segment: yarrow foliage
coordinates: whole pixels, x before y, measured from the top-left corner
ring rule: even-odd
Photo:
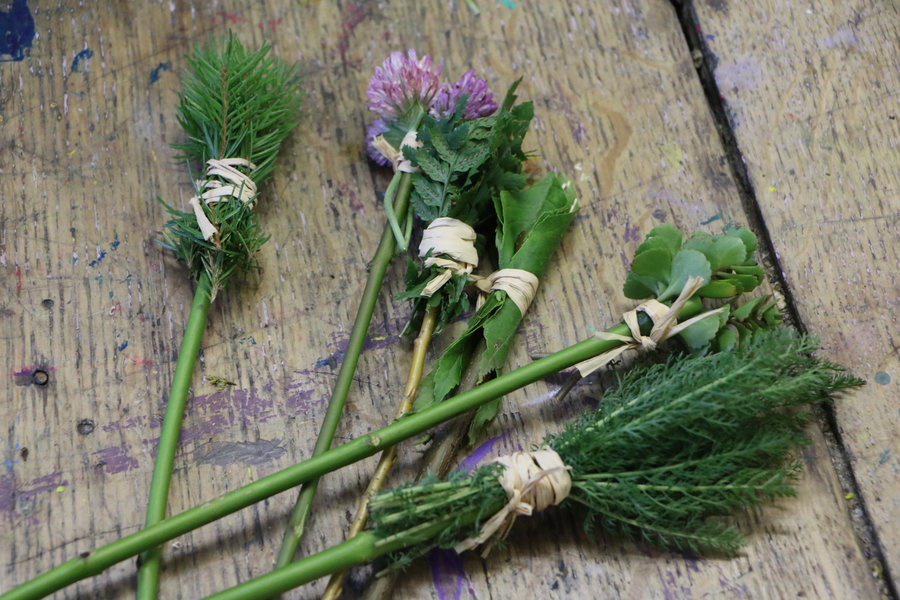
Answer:
[[[388,121],[395,120],[408,112],[417,104],[427,109],[437,93],[440,85],[440,67],[433,67],[431,59],[428,55],[418,58],[415,51],[410,49],[406,56],[401,52],[394,52],[386,59],[381,67],[376,67],[367,91],[369,101],[368,109]]]

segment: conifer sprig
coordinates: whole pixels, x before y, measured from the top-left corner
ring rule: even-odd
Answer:
[[[298,85],[297,68],[269,55],[271,48],[266,43],[257,51],[248,51],[232,33],[197,46],[193,55],[187,58],[188,67],[184,74],[176,117],[187,135],[187,140],[172,145],[179,152],[178,159],[184,161],[200,180],[206,179],[206,163],[209,159],[242,158],[256,166],[247,173],[258,187],[271,177],[281,144],[299,122],[302,93]],[[167,204],[171,219],[166,225],[165,244],[188,266],[196,279],[204,272],[210,278],[213,298],[235,273],[256,268],[255,255],[268,238],[262,231],[253,207],[257,198],[248,203],[233,197],[225,197],[223,201],[201,205],[208,218],[219,229],[216,238],[205,240],[193,212],[183,212]]]
[[[268,55],[271,47],[265,45],[256,51],[247,51],[230,31],[226,36],[196,46],[193,56],[187,57],[188,67],[183,76],[177,115],[188,139],[173,146],[190,169],[200,169],[200,179],[195,182],[194,212],[184,212],[165,204],[171,218],[164,232],[164,244],[186,263],[198,284],[166,406],[148,499],[145,523],[150,526],[165,518],[169,486],[183,415],[211,301],[237,271],[247,271],[256,266],[255,255],[268,238],[261,230],[254,208],[257,188],[271,176],[281,143],[298,124],[302,96],[296,81],[296,68]],[[161,556],[158,547],[143,553],[139,567],[137,593],[139,600],[152,600],[157,597]],[[209,162],[215,158],[226,168],[234,167],[235,176]],[[202,194],[231,190],[208,201]],[[200,217],[208,221],[201,226]]]

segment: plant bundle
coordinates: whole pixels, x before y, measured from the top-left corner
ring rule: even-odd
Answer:
[[[67,562],[3,595],[2,600],[19,600],[39,598],[79,580],[96,574],[112,565],[222,517],[298,485],[313,481],[327,473],[376,454],[397,444],[547,376],[622,347],[639,347],[642,343],[633,338],[661,341],[667,336],[678,334],[682,325],[707,327],[701,322],[708,320],[715,322],[719,332],[734,324],[732,318],[721,321],[722,306],[713,314],[705,313],[696,291],[709,280],[689,276],[693,272],[708,270],[703,261],[696,261],[697,270],[690,271],[667,314],[661,316],[658,322],[643,310],[626,313],[635,315],[637,334],[624,322],[596,336],[489,380],[471,389],[406,415],[390,425],[275,473]],[[684,242],[676,244],[669,242],[670,252],[660,258],[661,266],[656,275],[656,281],[671,282],[674,273],[681,279],[685,271],[675,271],[672,267],[674,259],[683,248]],[[749,341],[759,336],[766,319],[777,320],[769,307],[764,312],[750,311],[753,321],[743,316],[744,329],[754,334],[744,336],[740,341]],[[373,542],[372,534],[345,542],[359,548]],[[723,337],[718,333],[707,333],[710,345]],[[356,563],[340,564],[332,563],[328,567],[346,568]],[[743,239],[746,233],[728,232],[729,236]],[[673,232],[661,231],[671,240],[675,239]],[[683,321],[673,327],[672,316]],[[746,243],[741,262],[747,262]],[[385,550],[392,551],[404,545],[400,543]],[[661,235],[656,229],[647,239]],[[703,348],[698,346],[695,352],[700,353]],[[659,242],[649,242],[649,248]],[[739,307],[733,314],[742,313]],[[761,307],[762,301],[753,305]]]
[[[601,529],[660,546],[698,553],[734,555],[745,539],[724,517],[768,499],[796,494],[791,484],[800,466],[792,451],[806,441],[802,429],[808,415],[795,410],[863,382],[841,367],[815,357],[817,340],[780,328],[757,335],[727,352],[678,359],[632,369],[604,399],[598,410],[583,416],[560,433],[548,437],[538,451],[516,453],[468,473],[459,471],[444,481],[433,479],[378,495],[371,501],[373,529],[342,544],[213,596],[219,600],[276,594],[337,570],[390,554],[395,565],[401,567],[433,546],[466,550],[504,536],[516,518],[553,505],[576,506],[585,514],[585,529],[590,535]]]
[[[347,396],[384,273],[396,247],[404,252],[408,246],[415,214],[426,226],[419,249],[420,263],[410,260],[407,277],[408,289],[401,297],[414,300],[414,312],[406,331],[419,330],[399,415],[407,411],[416,395],[431,336],[469,308],[468,290],[480,258],[493,251],[484,232],[494,224],[492,199],[502,191],[516,191],[524,186],[523,164],[527,157],[521,146],[533,113],[531,103],[515,104],[514,84],[499,107],[485,82],[470,69],[455,83],[439,84],[439,70],[435,70],[428,55],[420,59],[412,49],[406,55],[395,52],[376,70],[368,88],[369,108],[379,116],[366,134],[370,157],[379,164],[396,168],[384,197],[388,224],[371,267],[366,289],[313,454],[317,455],[330,448]],[[276,562],[279,567],[293,560],[318,485],[314,481],[301,490]],[[387,474],[383,466],[375,481]]]
[[[474,356],[479,356],[476,378],[480,381],[501,371],[506,359],[512,338],[534,295],[539,280],[575,214],[577,203],[574,190],[569,181],[555,174],[549,174],[537,183],[518,192],[501,191],[494,199],[498,218],[496,240],[500,269],[487,277],[474,277],[474,282],[481,292],[482,304],[470,321],[465,332],[439,356],[417,397],[418,386],[422,371],[421,362],[414,359],[404,398],[398,416],[405,414],[412,406],[415,399],[418,410],[435,402],[435,380],[443,384],[441,400],[458,384]],[[368,501],[382,486],[396,458],[397,449],[393,446],[383,454],[361,499],[347,538],[359,534],[366,522]],[[338,598],[344,573],[332,576],[323,598]],[[478,424],[485,422],[495,415],[500,401],[496,401],[477,410]],[[424,345],[427,341],[420,332],[414,355],[424,360]],[[423,322],[424,327],[433,326],[436,307],[429,307]],[[419,282],[413,290],[420,292],[425,284]],[[483,351],[475,352],[480,345]]]
[[[149,526],[165,517],[169,485],[182,419],[210,303],[238,272],[256,268],[255,255],[267,238],[261,231],[253,208],[258,199],[258,188],[271,176],[281,143],[298,124],[301,96],[296,84],[296,69],[269,55],[267,44],[255,52],[246,50],[231,33],[224,37],[198,46],[189,58],[179,99],[178,119],[188,138],[174,147],[181,152],[179,158],[191,167],[201,166],[205,173],[196,184],[196,195],[189,200],[192,212],[182,212],[166,204],[171,219],[166,226],[164,244],[186,263],[198,284],[173,378],[157,452],[145,523]],[[138,577],[138,598],[149,599],[157,597],[160,553],[157,548],[142,554]]]

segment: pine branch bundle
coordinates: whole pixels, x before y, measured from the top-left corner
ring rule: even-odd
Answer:
[[[223,38],[198,46],[192,56],[187,57],[188,66],[183,79],[183,89],[180,94],[177,117],[187,136],[187,141],[172,145],[180,153],[177,158],[203,171],[200,182],[212,180],[228,186],[228,181],[220,177],[205,175],[209,159],[241,158],[254,166],[241,168],[258,188],[271,177],[281,144],[299,122],[302,93],[297,84],[297,68],[269,55],[270,47],[266,44],[256,51],[246,50],[233,34],[229,34]],[[225,286],[235,271],[248,271],[256,267],[254,256],[269,237],[262,233],[254,208],[255,196],[247,202],[232,196],[223,196],[220,201],[200,204],[205,214],[218,231],[212,239],[206,239],[193,212],[183,212],[166,204],[171,217],[165,232],[165,245],[187,264],[195,278],[206,272],[211,282],[212,296]]]

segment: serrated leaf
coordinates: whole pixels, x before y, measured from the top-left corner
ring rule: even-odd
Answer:
[[[721,329],[716,337],[717,346],[720,352],[725,352],[734,350],[738,345],[739,339],[737,330],[730,326]]]
[[[735,319],[744,320],[749,318],[753,314],[755,310],[766,298],[764,297],[759,297],[747,301],[737,308],[733,310],[732,314]]]
[[[424,173],[433,181],[442,183],[446,182],[449,178],[451,170],[449,165],[438,160],[433,157],[424,149],[416,151],[415,160],[416,165],[421,168]]]
[[[489,148],[486,144],[482,144],[468,149],[459,155],[452,164],[452,168],[453,172],[467,172],[480,166],[488,159],[490,152]]]

